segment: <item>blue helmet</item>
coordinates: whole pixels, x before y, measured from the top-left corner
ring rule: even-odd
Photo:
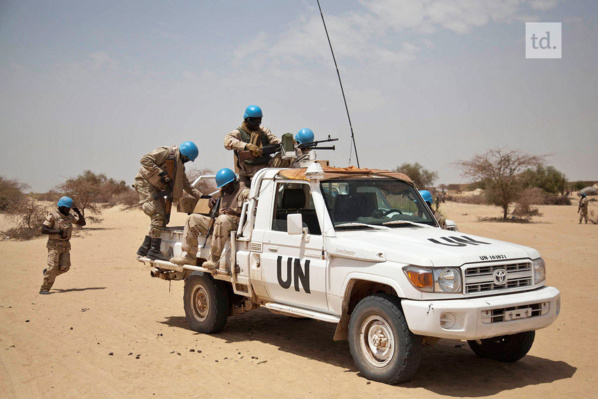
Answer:
[[[429,203],[432,204],[434,203],[432,195],[428,190],[420,190],[419,192],[420,194],[424,200],[424,201]]]
[[[582,198],[583,197],[586,197],[586,194],[585,193],[581,193]]]
[[[308,128],[303,128],[295,135],[295,139],[299,144],[303,144],[310,143],[314,141],[314,134],[312,130]]]
[[[72,208],[73,204],[73,200],[69,197],[68,196],[64,196],[59,199],[58,204],[57,202],[58,207],[65,207]]]
[[[194,142],[188,141],[186,141],[179,146],[179,150],[181,154],[193,161],[197,158],[198,154],[198,149]]]
[[[231,182],[235,181],[236,179],[236,175],[231,169],[227,168],[222,168],[217,172],[215,177],[216,183],[218,188],[220,188]]]
[[[244,119],[252,117],[263,117],[262,111],[260,107],[255,105],[251,105],[246,108],[244,115]]]

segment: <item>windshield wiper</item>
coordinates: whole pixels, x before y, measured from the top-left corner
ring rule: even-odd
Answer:
[[[429,226],[429,225],[421,223],[414,222],[412,221],[402,220],[399,220],[395,221],[391,221],[383,223],[383,225],[390,225],[409,226],[411,225],[419,227],[425,226]]]
[[[363,227],[375,229],[381,229],[385,230],[390,228],[378,225],[375,225],[369,224],[354,222],[350,222],[352,223],[345,223],[333,226],[336,228],[346,228]]]

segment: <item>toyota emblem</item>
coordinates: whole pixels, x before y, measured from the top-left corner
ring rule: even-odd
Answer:
[[[494,270],[493,277],[494,283],[497,285],[505,285],[507,282],[507,273],[505,269],[499,269],[495,271]]]

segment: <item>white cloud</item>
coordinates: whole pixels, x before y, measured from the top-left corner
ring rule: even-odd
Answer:
[[[544,11],[555,8],[557,5],[557,0],[532,0],[530,4],[533,9],[538,10]]]

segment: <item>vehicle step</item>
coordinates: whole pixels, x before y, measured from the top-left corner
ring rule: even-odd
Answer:
[[[263,306],[269,309],[274,311],[288,314],[296,316],[308,317],[326,322],[334,323],[338,323],[340,321],[340,317],[328,314],[303,309],[287,305],[280,304],[276,303],[268,303]]]

